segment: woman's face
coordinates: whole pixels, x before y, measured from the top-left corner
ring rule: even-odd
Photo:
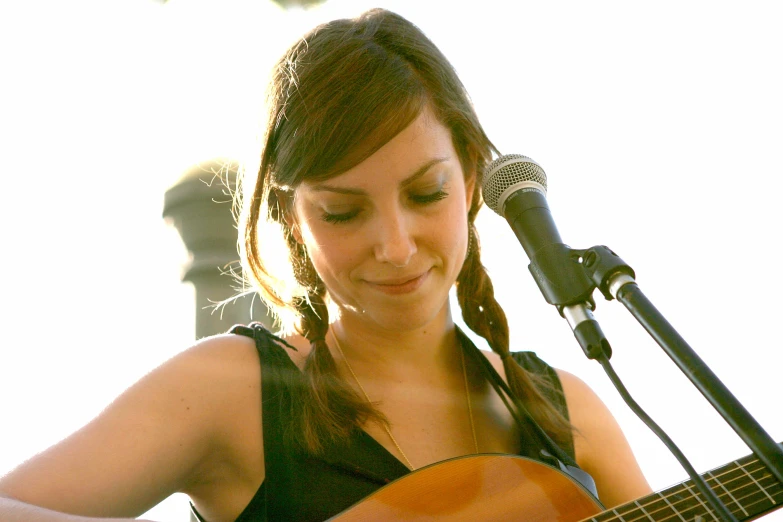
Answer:
[[[474,176],[470,176],[468,186],[448,129],[437,120],[429,109],[425,109],[410,125],[367,159],[344,173],[323,182],[304,182],[296,189],[294,203],[295,235],[306,247],[315,268],[346,319],[348,315],[373,323],[373,327],[391,330],[408,330],[423,326],[448,314],[448,294],[464,262],[467,246],[467,210],[471,200]]]

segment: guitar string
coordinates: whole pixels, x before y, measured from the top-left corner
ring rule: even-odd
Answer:
[[[683,515],[690,517],[689,511],[702,507],[702,504],[692,504],[684,509],[676,505],[691,499],[684,499],[673,504],[669,503],[669,507],[675,512],[674,515],[669,515],[665,518],[655,519],[652,516],[667,508],[665,507],[652,511],[648,514],[642,508],[643,514],[641,517],[630,519],[628,517],[638,514],[639,508],[634,508],[624,513],[621,519],[627,522],[634,522],[638,520],[658,520],[662,522],[669,520],[674,520],[681,519]],[[753,502],[747,503],[742,503],[743,507],[751,509],[760,502],[769,502],[768,498],[758,498],[759,492],[754,492],[739,499],[744,500],[755,495],[757,499]],[[740,519],[748,518],[748,515],[743,516],[742,510],[738,508],[739,502],[736,509],[728,508]],[[594,517],[595,520],[600,520],[600,522],[607,522],[613,520],[618,520],[618,517],[602,518]],[[778,500],[783,500],[783,491],[772,493],[772,497],[779,497]],[[699,512],[703,514],[708,514],[714,518],[712,510],[707,509],[707,512],[700,508]],[[649,509],[650,503],[644,505]]]
[[[463,376],[470,423],[471,431],[474,445],[475,455],[479,453],[476,430],[474,422],[465,360],[464,349],[460,349]],[[328,330],[332,335],[335,345],[353,378],[362,392],[367,402],[372,405],[371,400],[349,363],[333,330]],[[392,434],[390,428],[384,422],[383,427],[388,436],[404,460],[409,469],[416,470]]]
[[[651,516],[667,508],[650,511],[648,514],[645,509],[640,510],[643,512],[641,517],[630,519],[627,517],[637,514],[641,508],[645,506],[649,507],[650,504],[639,505],[621,515],[605,518],[597,518],[601,516],[600,514],[586,520],[597,520],[600,522],[607,522],[615,520],[621,520],[625,522],[635,522],[641,520],[652,520],[658,522],[665,522],[669,520],[678,519],[682,516],[687,517],[691,517],[687,512],[694,508],[700,507],[700,505],[695,504],[683,510],[676,509],[675,505],[683,501],[678,501],[671,505],[671,509],[675,510],[675,514],[659,519],[654,518]],[[734,509],[728,508],[735,514],[739,516],[742,510]],[[773,496],[780,496],[783,501],[783,491],[773,493]],[[762,500],[757,501],[743,506],[747,507],[751,507]],[[711,510],[708,511],[711,517],[715,518]],[[741,500],[758,493],[754,493],[740,499]],[[749,518],[740,516],[739,519]],[[771,474],[767,476],[771,477]]]
[[[618,513],[614,516],[608,517],[601,516],[610,512],[608,511],[584,520],[603,522],[607,522],[619,520],[625,522],[635,522],[641,520],[652,520],[655,522],[665,522],[671,520],[682,520],[682,517],[691,517],[687,512],[696,507],[700,507],[700,505],[695,504],[683,510],[676,509],[675,505],[683,501],[678,501],[663,508],[647,512],[643,507],[648,507],[652,504],[638,504],[632,509],[622,514]],[[652,516],[669,507],[676,513],[665,518],[655,518]],[[643,516],[631,519],[627,517],[636,515],[640,510]],[[735,514],[739,514],[741,510],[731,510]],[[758,501],[751,504],[747,504],[746,508],[758,503]],[[776,496],[783,493],[783,491],[772,494]],[[712,511],[708,510],[709,514],[714,518]],[[626,505],[616,507],[615,510]],[[660,496],[662,499],[667,497]],[[780,499],[783,500],[783,494]],[[739,517],[742,519],[748,517]],[[684,501],[689,499],[682,499]]]
[[[674,516],[668,516],[667,518],[657,519],[661,522],[677,518],[695,508],[701,507],[701,504],[692,504],[684,509],[678,509],[677,505],[699,497],[699,493],[694,494],[687,490],[682,489],[665,496],[660,494],[654,495],[658,498],[646,504],[638,504],[639,501],[619,506],[615,509],[630,505],[636,505],[632,509],[626,512],[621,516],[605,518],[601,518],[599,522],[608,522],[614,520],[623,520],[626,522],[633,522],[644,519],[651,520],[651,515],[655,514],[670,507],[676,512]],[[648,508],[660,499],[666,500],[683,491],[687,491],[690,493],[689,497],[684,498],[673,503],[667,501],[667,506],[656,510],[652,510],[648,513],[643,508]],[[738,500],[744,500],[754,495],[758,495],[760,491],[754,491],[749,494],[742,497]],[[750,507],[761,501],[765,501],[768,499],[763,498],[749,504],[743,504],[744,507]],[[773,498],[779,495],[783,501],[783,490],[776,492],[770,494]],[[643,513],[641,517],[632,519],[625,518],[636,514],[641,510]],[[773,476],[769,474],[763,477],[753,477],[759,480],[763,480]],[[740,514],[741,509],[729,509],[736,514]],[[600,514],[587,520],[597,519]],[[708,509],[709,514],[713,516],[712,511]],[[754,471],[763,470],[767,468],[760,468]],[[766,494],[771,493],[764,488]]]
[[[695,498],[699,498],[699,494],[694,494],[682,485],[676,486],[669,494],[665,496],[660,493],[656,494],[658,498],[667,500],[676,495],[686,492],[688,493],[688,497],[675,501],[672,505],[673,507],[678,504],[689,501]],[[712,482],[719,484],[717,477],[722,477],[729,473],[736,471],[739,467],[727,471],[719,475],[712,475],[717,478]],[[766,468],[763,465],[756,469],[749,472],[751,475],[759,471],[765,472]],[[724,486],[728,485],[729,483],[743,478],[743,474],[726,482]],[[758,459],[744,464],[742,467],[746,467],[758,463]],[[755,491],[739,499],[743,500],[752,495],[758,494],[762,491]],[[752,477],[761,480],[772,476],[771,474],[761,477]],[[658,500],[653,501],[643,505],[643,507],[649,507]],[[686,509],[692,509],[699,506],[695,504]],[[727,492],[722,494],[718,493],[718,496],[728,496]],[[739,488],[729,491],[738,492]],[[767,489],[762,487],[763,492]],[[747,486],[744,483],[742,487]],[[630,514],[631,512],[626,513],[626,515]],[[709,479],[706,481],[709,483]],[[710,486],[714,488],[716,486]],[[661,511],[659,510],[653,512]]]
[[[773,503],[776,505],[780,502],[783,502],[783,490],[777,492],[771,493],[767,492],[773,499]],[[748,508],[757,504],[760,502],[766,502],[770,501],[766,498],[762,497],[749,504],[744,504],[743,507]],[[772,478],[771,472],[770,474],[761,479],[768,478]],[[748,495],[742,499],[745,499],[751,495]],[[776,480],[774,484],[779,484]],[[778,500],[779,502],[774,502],[774,500]],[[776,498],[779,496],[781,498]]]
[[[644,519],[651,520],[651,515],[668,508],[668,506],[655,510],[651,510],[648,515],[643,508],[650,508],[653,504],[661,499],[667,500],[672,497],[685,491],[689,493],[688,497],[678,500],[673,503],[667,503],[677,512],[674,516],[670,516],[659,521],[663,522],[675,518],[695,508],[702,507],[698,504],[694,504],[681,511],[675,507],[676,505],[699,498],[699,493],[695,494],[683,486],[678,489],[665,496],[660,493],[656,495],[650,495],[658,498],[645,504],[639,504],[638,501],[618,506],[618,508],[631,505],[636,505],[632,509],[623,514],[607,518],[601,518],[599,522],[607,522],[615,520],[623,520],[626,522],[633,522]],[[780,496],[783,501],[783,490],[773,493],[767,490],[767,487],[760,484],[760,490],[755,490],[745,496],[741,496],[738,500],[744,500],[754,495],[759,495],[762,491],[774,498]],[[762,481],[773,476],[770,473],[760,477],[753,477],[753,474],[759,471],[763,472],[766,471],[766,467],[762,465],[760,467],[749,472],[750,476],[757,481]],[[719,477],[735,471],[740,468],[745,468],[760,462],[756,459],[743,464],[733,469],[717,475],[712,476]],[[764,497],[750,504],[742,504],[746,508],[756,504],[762,501],[769,501]],[[642,516],[638,518],[630,519],[625,518],[634,515],[642,511]],[[741,479],[743,475],[738,477],[727,482],[724,486],[730,482]],[[597,515],[586,520],[597,520]],[[779,484],[775,480],[771,485],[773,486]],[[741,510],[739,509],[734,509],[738,514]],[[720,483],[717,479],[712,482]],[[739,492],[738,487],[734,492]],[[712,515],[712,510],[707,511]],[[729,494],[725,493],[722,495],[726,496]]]
[[[737,488],[722,494],[715,492],[719,497],[724,496],[728,496],[732,492],[741,496],[737,499],[736,496],[726,503],[727,507],[733,502],[737,507],[734,509],[730,508],[738,514],[743,510],[739,506],[747,508],[760,502],[769,500],[764,495],[769,495],[773,497],[777,495],[783,495],[783,490],[773,493],[767,487],[778,485],[777,480],[767,485],[762,485],[758,482],[773,477],[770,473],[764,474],[766,468],[762,466],[750,472],[752,477],[756,481],[760,489],[754,489],[747,494],[743,496],[738,493],[740,489],[748,486],[750,484],[744,484]],[[701,499],[701,493],[693,493],[688,489],[689,496],[675,503],[676,504],[688,501],[691,498]],[[738,502],[759,495],[763,495],[751,504]],[[670,497],[687,490],[681,488],[668,496]],[[744,478],[741,476],[726,482],[724,486],[729,483]],[[751,473],[762,472],[762,476],[753,477]],[[691,509],[699,506],[695,504],[688,509]],[[715,480],[712,481],[719,484],[719,481]],[[715,490],[717,486],[710,486]]]
[[[650,501],[645,504],[638,504],[638,501],[629,503],[617,507],[636,504],[636,507],[625,513],[624,517],[630,515],[635,511],[639,511],[645,507],[650,508],[650,506],[661,499],[668,500],[674,496],[685,492],[689,493],[687,497],[669,504],[674,508],[678,504],[690,501],[698,497],[699,494],[694,494],[682,484],[673,487],[668,495],[663,495],[661,491],[655,495],[650,495],[650,497],[655,496],[655,500]],[[717,484],[721,483],[718,478],[741,469],[747,472],[746,469],[755,464],[760,464],[758,459],[755,459],[725,471],[718,475],[712,475],[713,482]],[[764,481],[763,480],[771,476],[771,473],[761,477],[753,477],[753,474],[759,471],[763,472],[767,470],[762,464],[758,468],[749,471],[749,475],[755,479]],[[730,480],[723,484],[725,486],[744,477],[746,475],[741,475]],[[746,499],[750,496],[759,494],[761,490],[757,491],[755,490],[749,495],[740,498],[740,500]],[[700,506],[698,504],[694,504],[686,508],[686,511]],[[617,519],[617,517],[602,519],[602,522]],[[661,511],[661,509],[651,511],[654,513]],[[766,487],[762,487],[762,491],[766,491]],[[727,496],[727,493],[722,493],[723,496]],[[738,487],[734,492],[740,491]],[[741,487],[747,486],[747,484],[743,484]],[[777,482],[771,484],[774,486]],[[707,479],[708,484],[710,479]],[[774,493],[776,496],[778,493]],[[715,486],[710,486],[714,488]]]

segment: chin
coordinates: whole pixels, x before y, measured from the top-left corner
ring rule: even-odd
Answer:
[[[376,324],[379,328],[394,332],[403,332],[419,330],[447,317],[449,312],[448,301],[440,306],[427,306],[423,305],[419,306],[412,304],[404,305],[395,310],[388,307],[382,310],[367,310],[362,314],[364,318],[369,320]]]
[[[339,309],[339,316],[362,322],[376,328],[393,332],[414,331],[442,321],[447,321],[450,315],[449,302],[449,288],[443,288],[441,284],[428,284],[409,294],[403,295],[384,295],[373,290],[368,291],[367,288],[359,288],[357,292],[352,295],[346,294],[335,296],[335,303]]]

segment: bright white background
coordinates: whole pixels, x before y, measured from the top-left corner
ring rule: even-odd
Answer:
[[[783,421],[778,404],[783,345],[780,339],[780,178],[783,173],[783,80],[780,73],[783,11],[776,2],[512,2],[493,0],[436,5],[419,1],[330,1],[311,12],[284,12],[266,0],[104,2],[99,1],[4,3],[0,9],[0,158],[3,169],[0,337],[0,474],[80,427],[139,376],[193,342],[192,290],[178,281],[187,256],[176,233],[161,218],[163,193],[190,164],[216,157],[252,154],[263,86],[270,64],[296,36],[317,23],[382,4],[421,26],[451,59],[471,94],[488,132],[503,153],[525,153],[543,165],[549,177],[549,203],[564,240],[575,248],[606,243],[635,268],[641,288],[775,440],[783,440]],[[544,302],[527,271],[527,259],[504,221],[487,210],[479,217],[485,260],[512,325],[513,349],[534,349],[548,362],[583,377],[611,407],[626,432],[649,481],[656,490],[685,479],[685,473],[652,434],[627,410],[597,364],[586,360],[557,311]],[[615,350],[613,362],[635,397],[675,440],[697,469],[703,472],[749,452],[622,307],[599,297],[596,315]],[[187,521],[183,497],[174,497],[147,516],[166,521]]]

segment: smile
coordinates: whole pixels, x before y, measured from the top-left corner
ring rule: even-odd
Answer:
[[[389,280],[380,282],[376,282],[366,281],[369,286],[382,292],[393,295],[398,295],[410,293],[421,287],[427,279],[430,273],[430,269],[428,271],[418,276],[411,278],[401,278],[393,280]]]

